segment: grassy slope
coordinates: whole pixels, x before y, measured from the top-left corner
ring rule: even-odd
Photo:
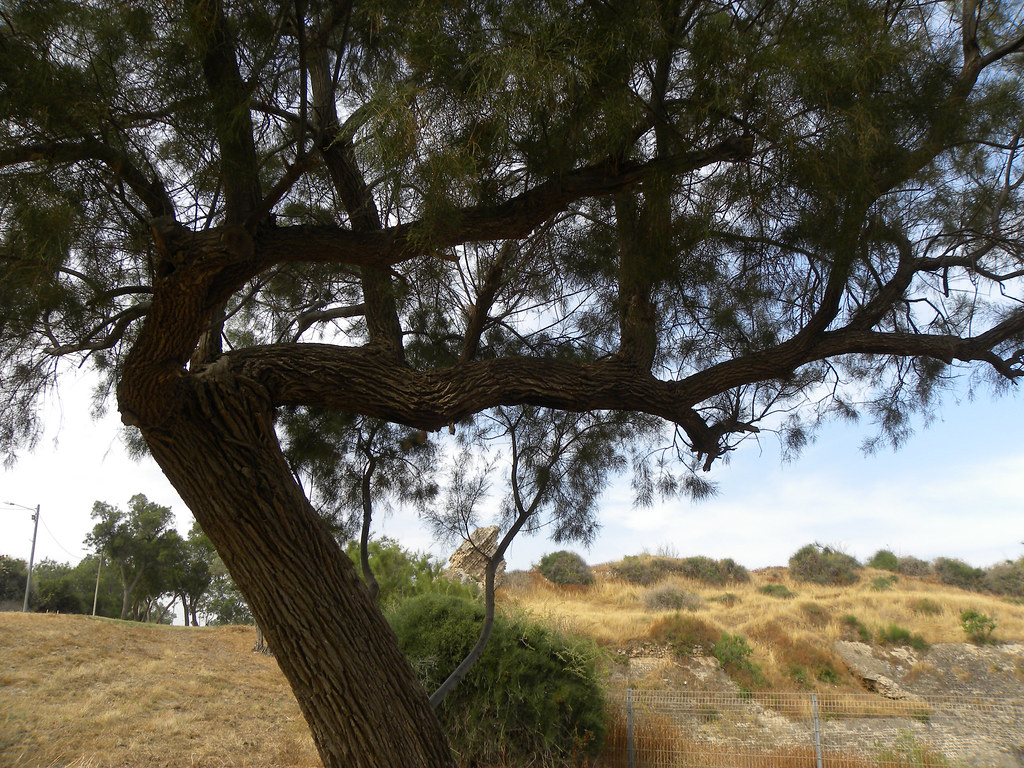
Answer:
[[[181,628],[143,625],[82,617],[0,613],[0,766],[7,768],[120,768],[124,766],[258,768],[277,766],[300,768],[319,764],[304,722],[274,659],[250,652],[256,636],[252,628]],[[959,611],[970,607],[996,618],[998,641],[1024,641],[1024,608],[993,597],[968,593],[903,576],[891,591],[871,591],[872,571],[867,571],[859,584],[848,588],[818,587],[790,582],[783,568],[754,574],[750,584],[715,588],[673,577],[667,581],[682,590],[699,594],[706,602],[692,614],[715,628],[748,637],[774,688],[800,687],[784,671],[791,664],[830,650],[832,641],[849,635],[841,617],[851,613],[873,631],[895,622],[932,642],[962,642]],[[646,609],[645,599],[651,587],[639,587],[612,580],[601,567],[597,584],[587,588],[558,588],[533,575],[514,579],[501,596],[503,605],[523,610],[562,628],[593,635],[603,646],[620,647],[644,642],[652,625],[675,612]],[[759,593],[758,585],[781,582],[798,595],[786,601]],[[913,608],[924,598],[939,606],[939,613],[927,614]],[[731,605],[710,599],[730,591],[739,599]],[[837,687],[850,689],[856,684],[845,674]]]
[[[256,632],[248,627],[207,629],[155,626],[71,616],[0,613],[0,764],[6,768],[98,768],[136,766],[159,768],[234,766],[249,768],[320,765],[308,729],[274,659],[251,652]]]
[[[880,591],[871,589],[872,580],[889,573],[865,568],[858,583],[848,587],[828,587],[791,581],[786,568],[773,568],[753,573],[750,583],[715,587],[674,576],[646,588],[610,578],[608,565],[596,567],[597,582],[591,587],[557,587],[535,574],[514,577],[502,597],[505,603],[565,629],[592,636],[602,645],[619,648],[644,644],[653,625],[677,612],[648,609],[646,599],[652,591],[668,586],[699,596],[703,602],[697,610],[681,612],[704,622],[715,631],[744,635],[754,648],[753,660],[762,666],[773,689],[807,690],[807,686],[794,681],[788,670],[828,658],[841,674],[840,688],[856,689],[857,683],[847,674],[831,649],[835,640],[860,638],[856,630],[843,621],[852,614],[876,639],[881,629],[895,624],[922,636],[927,643],[958,643],[966,640],[959,618],[961,610],[972,608],[996,619],[994,638],[997,642],[1024,642],[1024,607],[997,597],[963,591],[929,580],[900,576],[891,589]],[[762,594],[758,587],[769,584],[783,585],[797,596],[785,599]],[[728,592],[734,600],[715,600]]]

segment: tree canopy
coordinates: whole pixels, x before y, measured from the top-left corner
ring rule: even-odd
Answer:
[[[957,372],[1003,385],[1024,374],[1024,259],[1021,248],[1024,13],[1015,2],[904,0],[641,0],[273,1],[191,0],[164,4],[43,0],[3,6],[0,20],[0,447],[11,458],[39,433],[37,402],[67,360],[100,370],[119,410],[188,504],[252,608],[300,702],[326,765],[451,764],[439,727],[374,603],[296,479],[274,428],[281,409],[340,412],[424,431],[455,430],[489,408],[527,406],[580,413],[623,411],[661,419],[666,428],[635,460],[638,493],[703,488],[696,475],[763,426],[782,430],[793,448],[820,419],[868,413],[887,440],[902,441],[915,410],[931,406]]]

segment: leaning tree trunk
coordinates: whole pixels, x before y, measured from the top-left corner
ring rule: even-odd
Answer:
[[[265,634],[311,728],[318,749],[326,768],[395,768],[401,766],[451,766],[455,765],[439,724],[391,630],[357,574],[292,477],[273,430],[271,410],[261,388],[247,379],[194,374],[177,379],[171,412],[158,427],[140,427],[152,453],[215,546]]]

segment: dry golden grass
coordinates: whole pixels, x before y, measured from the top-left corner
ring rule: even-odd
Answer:
[[[156,626],[70,616],[0,613],[0,764],[7,768],[120,768],[127,765],[157,768],[260,768],[274,766],[320,766],[310,733],[286,682],[272,658],[250,652],[256,636],[253,628],[233,627],[212,629]]]
[[[645,601],[650,591],[668,586],[703,598],[700,608],[685,612],[717,631],[745,636],[754,647],[753,661],[761,665],[772,688],[800,687],[792,674],[795,667],[818,668],[829,660],[837,676],[825,683],[856,689],[856,683],[835,658],[831,647],[837,639],[860,639],[844,618],[852,615],[876,638],[879,631],[893,623],[921,636],[929,644],[966,641],[959,617],[962,610],[972,608],[996,619],[996,641],[1024,641],[1024,607],[993,596],[966,592],[920,578],[900,576],[889,590],[872,590],[872,581],[892,574],[865,568],[858,583],[848,587],[821,586],[790,580],[786,568],[774,568],[752,573],[750,583],[714,586],[673,575],[652,586],[635,585],[613,578],[608,565],[594,567],[596,583],[589,587],[559,587],[534,574],[500,593],[500,601],[557,626],[591,636],[601,645],[621,648],[646,642],[655,623],[677,612],[650,610]],[[781,585],[796,595],[788,600],[760,592],[764,585]],[[721,599],[728,593],[736,599]]]

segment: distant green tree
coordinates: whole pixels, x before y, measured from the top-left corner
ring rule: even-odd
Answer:
[[[33,571],[33,605],[37,611],[51,613],[86,613],[86,596],[75,578],[73,566],[67,563],[60,563],[51,559],[43,559],[35,564]],[[91,609],[91,600],[87,605]]]
[[[122,587],[122,602],[120,618],[143,618],[149,611],[157,595],[171,590],[163,588],[162,574],[167,574],[170,557],[176,550],[180,536],[171,527],[173,520],[171,509],[151,502],[141,493],[130,498],[128,512],[100,501],[94,503],[92,517],[97,521],[92,531],[86,538],[87,543],[106,558],[118,569]]]
[[[200,605],[213,580],[213,561],[216,556],[215,548],[198,525],[194,523],[186,540],[179,537],[171,545],[171,561],[169,567],[170,591],[181,601],[185,625],[199,626],[198,615]]]
[[[19,608],[24,597],[27,574],[27,565],[26,561],[5,555],[0,555],[0,605],[17,602]]]

